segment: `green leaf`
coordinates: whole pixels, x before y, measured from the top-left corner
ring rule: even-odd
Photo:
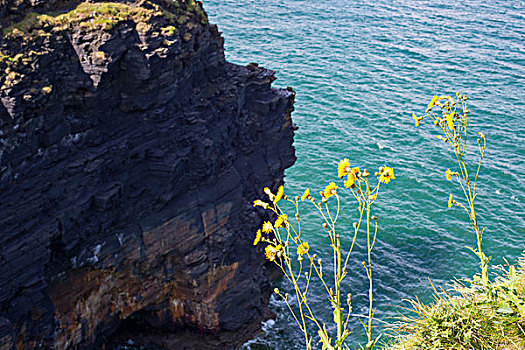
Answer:
[[[340,308],[336,307],[333,312],[334,319],[334,323],[338,324],[342,324],[343,320],[343,313],[341,309]]]
[[[331,340],[328,336],[325,325],[323,325],[323,330],[318,330],[318,333],[320,337],[320,341],[318,342],[322,343],[322,350],[334,350],[334,348],[335,347],[331,346]]]
[[[507,302],[503,301],[501,301],[499,309],[497,311],[498,313],[511,314],[513,313],[513,311],[511,307],[509,306]]]
[[[380,338],[382,334],[381,334],[373,340],[369,341],[364,348],[364,350],[372,350],[375,346]]]

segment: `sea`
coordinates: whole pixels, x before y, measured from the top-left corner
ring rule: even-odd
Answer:
[[[307,187],[315,197],[330,181],[338,184],[342,203],[337,228],[345,247],[351,242],[351,225],[357,218],[355,200],[343,187],[337,176],[337,165],[341,159],[348,158],[351,164],[373,173],[382,165],[394,168],[395,180],[382,186],[372,211],[378,218],[377,240],[373,250],[374,307],[373,336],[382,335],[387,342],[391,324],[402,314],[409,314],[407,300],[417,298],[424,302],[432,301],[433,287],[447,289],[452,281],[472,277],[479,270],[477,258],[467,247],[475,247],[476,239],[465,212],[457,207],[447,208],[449,193],[460,202],[462,195],[458,183],[446,181],[445,170],[458,168],[451,150],[436,137],[438,129],[426,119],[416,128],[411,113],[423,114],[432,96],[466,94],[468,98],[469,134],[466,161],[470,171],[475,173],[479,158],[476,140],[478,130],[486,135],[487,147],[478,179],[476,205],[480,225],[484,227],[483,250],[491,257],[492,274],[499,265],[515,264],[525,248],[525,2],[510,0],[461,1],[423,0],[203,0],[210,22],[217,24],[225,40],[225,53],[228,61],[244,65],[254,62],[276,72],[277,79],[272,85],[277,88],[293,87],[296,92],[293,120],[299,128],[295,134],[296,164],[285,171],[285,193],[289,196],[301,195]],[[343,281],[343,294],[352,293],[353,314],[349,322],[352,333],[347,340],[352,350],[367,342],[361,322],[368,313],[368,284],[362,262],[366,257],[366,236],[361,230],[350,262],[349,274]],[[272,296],[271,308],[277,317],[264,323],[262,332],[244,345],[243,349],[305,349],[304,338],[282,299]],[[321,221],[312,206],[302,203],[301,208],[303,238],[309,242],[311,251],[326,257],[325,269],[330,270],[330,246]],[[333,317],[326,293],[319,284],[312,284],[308,296],[316,316],[329,327]],[[285,279],[275,285],[283,292],[293,293],[290,284]],[[314,335],[313,347],[321,349]]]

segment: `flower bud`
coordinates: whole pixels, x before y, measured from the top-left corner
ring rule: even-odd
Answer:
[[[365,169],[362,174],[362,176],[366,178],[367,177],[370,175],[368,171],[366,170],[368,169]]]
[[[278,288],[275,288],[274,291],[276,294],[279,294],[280,292]]]
[[[357,229],[358,225],[357,221],[356,223],[355,221],[353,224],[354,229]]]
[[[328,229],[328,227],[327,223],[323,223],[322,226],[323,228]]]
[[[371,219],[375,221],[377,220],[377,217],[374,215],[373,216],[372,214]]]

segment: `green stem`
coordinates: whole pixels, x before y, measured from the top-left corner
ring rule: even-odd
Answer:
[[[341,340],[342,336],[342,319],[341,314],[342,316],[341,299],[341,290],[340,286],[341,282],[341,251],[340,240],[339,235],[336,236],[337,246],[337,263],[336,267],[337,271],[336,284],[336,296],[337,318],[337,340],[339,345],[337,347],[338,349],[342,349],[342,344]]]
[[[368,327],[367,334],[369,343],[372,336],[371,332],[372,322],[373,298],[373,287],[371,259],[371,253],[370,230],[370,204],[367,204],[367,243],[368,267],[369,289],[369,312]]]

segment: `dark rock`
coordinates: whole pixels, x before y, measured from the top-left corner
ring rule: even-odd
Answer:
[[[0,349],[23,348],[101,348],[115,332],[128,335],[130,329],[140,329],[140,340],[182,348],[191,333],[197,331],[199,348],[236,347],[256,330],[261,319],[267,316],[270,273],[259,248],[252,247],[253,234],[265,218],[251,206],[254,199],[261,198],[264,185],[276,189],[283,181],[284,170],[295,162],[292,120],[294,91],[272,89],[274,72],[251,64],[249,68],[225,63],[222,40],[216,26],[208,24],[200,2],[159,0],[150,2],[121,1],[122,6],[142,5],[148,18],[138,23],[132,15],[115,21],[110,27],[98,27],[85,19],[59,26],[53,22],[3,36],[0,46],[0,200]],[[52,8],[41,1],[7,1],[0,5],[4,29],[32,11],[43,13]],[[73,10],[81,1],[49,1],[65,12]],[[168,340],[159,340],[168,332]]]

